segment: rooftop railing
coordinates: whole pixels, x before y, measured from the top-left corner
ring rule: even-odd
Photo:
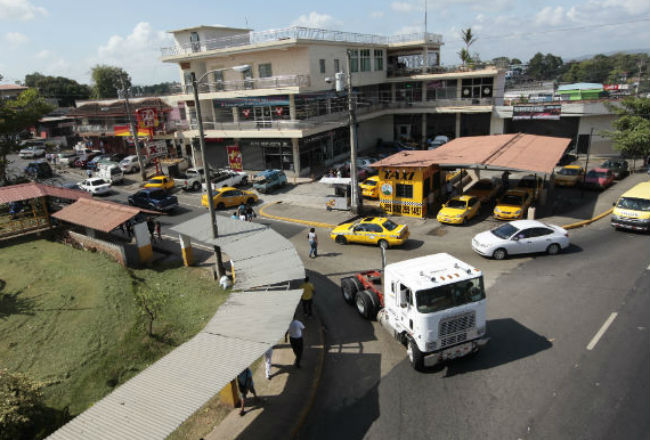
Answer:
[[[199,93],[206,93],[226,91],[251,90],[254,89],[275,89],[289,87],[310,87],[310,75],[280,75],[271,77],[229,81],[215,81],[201,82],[198,86]],[[190,84],[185,86],[176,86],[171,89],[172,93],[181,94],[192,94],[193,90]]]
[[[435,44],[442,44],[442,35],[425,32],[391,36],[385,36],[320,29],[296,26],[281,29],[246,33],[231,36],[189,43],[172,47],[161,48],[162,57],[184,55],[212,50],[245,46],[268,42],[286,40],[310,40],[353,43],[375,45],[386,45],[411,41],[424,41]]]

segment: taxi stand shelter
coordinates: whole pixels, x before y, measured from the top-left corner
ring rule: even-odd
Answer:
[[[379,196],[381,209],[388,214],[423,218],[430,213],[432,208],[442,197],[443,172],[440,171],[440,167],[510,171],[519,171],[546,174],[552,174],[556,165],[568,147],[572,139],[517,133],[501,135],[463,137],[455,139],[434,150],[402,151],[372,164],[372,167],[379,169]]]
[[[350,210],[351,200],[351,179],[348,177],[322,177],[319,182],[330,186],[333,190],[334,194],[328,194],[324,199],[325,206],[327,210]]]

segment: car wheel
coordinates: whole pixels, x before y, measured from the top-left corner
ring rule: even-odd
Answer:
[[[199,190],[201,186],[199,182],[194,182],[192,186],[192,188],[194,191],[198,191]]]
[[[551,255],[555,255],[559,253],[561,248],[560,247],[558,244],[554,243],[550,245],[549,245],[546,250],[547,254]]]
[[[341,235],[338,235],[337,237],[336,235],[335,242],[338,244],[344,245],[347,244],[347,240],[345,236]]]
[[[467,217],[463,217],[462,221],[462,225],[466,225],[468,221],[468,218]]]
[[[216,208],[221,210],[225,208],[225,204],[222,202],[221,202],[217,204]]]
[[[351,277],[341,279],[341,290],[343,298],[345,302],[351,305],[355,303],[356,296],[361,287],[358,279]]]
[[[424,356],[417,346],[417,344],[410,338],[407,345],[407,355],[409,359],[410,364],[416,371],[420,371],[424,369]]]
[[[381,238],[378,242],[378,246],[384,249],[388,249],[389,248],[389,244],[386,240],[382,239]]]
[[[506,258],[507,254],[506,250],[502,248],[498,248],[500,249],[495,250],[493,254],[493,258],[496,260],[502,260]]]

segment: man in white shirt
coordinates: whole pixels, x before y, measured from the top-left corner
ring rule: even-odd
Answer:
[[[289,338],[292,349],[296,357],[294,365],[296,368],[300,368],[300,361],[302,356],[303,348],[303,336],[302,332],[305,328],[302,322],[294,319],[291,323],[288,330],[285,334],[285,343],[287,339],[287,335],[289,335]]]

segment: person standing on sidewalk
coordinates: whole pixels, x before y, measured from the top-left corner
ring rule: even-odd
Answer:
[[[162,241],[161,230],[161,224],[157,219],[155,222],[155,232],[158,239]]]
[[[264,353],[265,363],[265,376],[267,380],[270,380],[271,378],[272,356],[273,354],[273,347],[271,347]]]
[[[318,238],[315,231],[315,228],[311,227],[307,237],[310,247],[309,257],[312,258],[316,258],[317,256]]]
[[[239,414],[242,417],[245,413],[245,403],[246,397],[249,391],[252,393],[256,401],[259,400],[255,389],[252,375],[252,371],[247,366],[237,377],[237,384],[240,392],[241,408]]]
[[[303,347],[303,331],[305,328],[304,324],[301,321],[294,319],[291,323],[288,330],[285,334],[285,343],[287,339],[287,335],[289,335],[290,344],[295,355],[295,360],[294,365],[296,368],[300,368],[300,362],[302,357]]]
[[[303,312],[307,318],[312,318],[312,311],[313,295],[315,291],[313,284],[309,280],[309,276],[305,276],[303,284],[302,283],[301,287],[303,291],[301,298],[303,308]]]
[[[148,217],[146,221],[147,227],[150,234],[150,238],[152,242],[154,241],[154,237],[155,225],[153,219],[150,217]]]

